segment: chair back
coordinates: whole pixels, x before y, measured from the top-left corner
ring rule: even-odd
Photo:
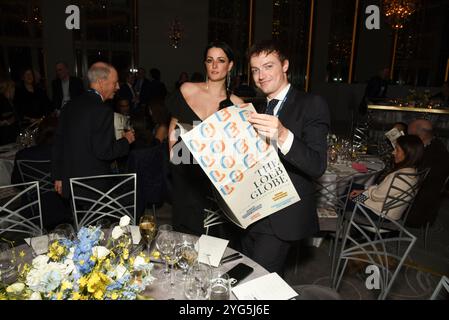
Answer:
[[[42,235],[43,226],[39,188],[39,182],[31,182],[0,187],[0,193],[8,195],[4,197],[0,197],[0,237],[12,237],[15,239],[38,235]]]
[[[347,227],[344,232],[341,250],[338,257],[336,268],[336,281],[332,284],[337,290],[350,261],[355,262],[371,268],[376,275],[375,279],[374,288],[379,290],[378,299],[386,299],[395,280],[402,267],[405,260],[409,254],[416,241],[416,237],[395,220],[388,220],[393,224],[395,224],[397,229],[401,231],[400,236],[394,237],[384,237],[376,222],[372,219],[366,207],[362,203],[357,203],[350,217]],[[359,225],[355,218],[358,215],[362,215],[369,225],[374,235],[366,230],[363,226]],[[401,253],[397,252],[394,245],[399,242],[404,246],[405,250]]]
[[[51,176],[51,160],[17,160],[17,163],[22,182],[27,182],[38,181],[40,186],[41,194],[43,194],[54,191],[54,187],[53,182]]]
[[[137,177],[137,198],[136,202],[137,210],[137,216],[140,216],[144,211],[147,204],[158,204],[165,201],[166,188],[164,176],[165,172],[164,167],[164,151],[162,145],[149,148],[138,149],[130,152],[127,164],[127,173],[135,173]]]
[[[388,189],[381,211],[382,216],[388,216],[389,211],[396,208],[404,207],[405,209],[400,219],[400,223],[404,224],[418,192],[427,176],[430,170],[427,168],[415,173],[396,172]]]
[[[430,300],[436,300],[440,298],[441,292],[443,288],[446,290],[446,295],[449,294],[449,278],[445,276],[443,276],[439,282],[431,297],[430,296]],[[447,297],[446,298],[447,300]]]
[[[84,226],[95,224],[100,220],[105,219],[118,220],[125,215],[131,217],[131,224],[136,224],[136,174],[118,174],[116,175],[107,175],[76,178],[71,178],[70,183],[72,202],[72,206],[75,223],[77,230]]]

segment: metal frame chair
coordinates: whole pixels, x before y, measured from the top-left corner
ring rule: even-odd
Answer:
[[[51,160],[17,160],[17,163],[22,182],[38,181],[40,186],[41,194],[54,191],[54,185],[51,176]],[[46,167],[49,170],[43,171]]]
[[[0,202],[0,236],[7,234],[15,234],[29,236],[42,235],[43,230],[43,226],[39,187],[39,182],[27,182],[29,183],[24,183],[0,187],[0,192],[9,189],[14,189],[16,193],[7,198],[3,198],[4,202]],[[31,210],[32,216],[26,215],[26,210]],[[36,216],[34,208],[37,209],[38,213]]]
[[[93,224],[102,219],[107,218],[111,218],[117,220],[126,215],[131,218],[131,224],[136,224],[136,187],[137,181],[136,174],[119,174],[115,175],[106,175],[76,178],[70,178],[70,185],[72,200],[72,206],[75,223],[77,230],[84,226]],[[98,190],[97,183],[103,183],[102,188],[106,190]],[[123,191],[121,189],[126,188],[128,185],[130,188]],[[120,179],[118,183],[114,181]]]
[[[440,295],[441,291],[444,288],[449,294],[449,278],[445,276],[443,276],[439,282],[431,297],[430,296],[430,300],[437,300],[438,296]]]
[[[386,299],[395,280],[405,260],[409,254],[417,239],[414,235],[409,232],[405,227],[397,222],[386,217],[400,232],[401,236],[386,238],[379,228],[376,222],[372,220],[365,206],[361,203],[357,203],[348,222],[348,226],[345,228],[343,241],[336,268],[336,276],[332,284],[333,288],[338,289],[349,261],[358,261],[370,264],[376,266],[379,270],[379,276],[380,292],[378,296],[380,300]],[[374,230],[376,235],[368,234],[364,228],[359,225],[355,218],[358,215],[363,215]],[[402,255],[395,254],[390,245],[398,242],[406,244],[406,248]],[[392,267],[390,263],[390,259],[396,260],[397,265]]]

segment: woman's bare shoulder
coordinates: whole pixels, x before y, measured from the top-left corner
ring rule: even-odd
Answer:
[[[239,97],[233,94],[230,97],[231,101],[235,104],[237,105],[244,104],[244,101]]]
[[[188,97],[199,93],[200,91],[201,93],[201,83],[198,83],[186,82],[181,85],[180,90],[182,94],[184,97]]]

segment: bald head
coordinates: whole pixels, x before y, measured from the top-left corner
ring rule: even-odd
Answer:
[[[409,124],[408,129],[408,134],[413,135],[420,137],[424,144],[425,145],[429,144],[433,138],[433,127],[431,122],[427,120],[423,119],[417,119],[419,120],[415,120]]]
[[[87,75],[90,83],[90,87],[100,93],[104,101],[105,100],[112,99],[115,93],[119,88],[118,83],[118,76],[117,72],[113,66],[109,64],[102,62],[97,62],[92,65],[89,70]]]

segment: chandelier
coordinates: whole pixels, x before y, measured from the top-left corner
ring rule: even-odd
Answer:
[[[168,35],[170,42],[171,46],[176,49],[178,48],[182,39],[183,33],[183,29],[181,24],[177,18],[175,18],[171,24],[169,28],[169,35]]]
[[[418,0],[383,0],[383,10],[388,22],[392,27],[392,28],[396,30],[403,29],[406,21],[417,9],[417,4]]]

